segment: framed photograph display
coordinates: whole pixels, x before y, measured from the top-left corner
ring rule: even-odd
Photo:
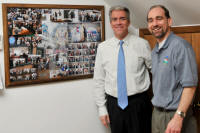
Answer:
[[[24,85],[54,81],[78,79],[89,78],[93,76],[96,52],[99,43],[105,40],[104,7],[100,6],[72,5],[56,5],[34,4],[2,4],[3,14],[3,26],[4,41],[5,71],[5,83],[6,87],[20,85]]]

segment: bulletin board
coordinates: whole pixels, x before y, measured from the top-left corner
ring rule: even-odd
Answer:
[[[93,76],[96,55],[98,44],[105,40],[104,7],[102,6],[70,5],[57,5],[35,4],[2,4],[3,16],[3,32],[5,63],[5,83],[6,87],[49,82],[55,81],[72,80],[90,78]]]

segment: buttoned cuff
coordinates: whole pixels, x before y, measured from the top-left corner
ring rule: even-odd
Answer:
[[[107,106],[101,106],[103,107],[99,107],[99,116],[103,116],[108,115],[108,113],[106,107]]]

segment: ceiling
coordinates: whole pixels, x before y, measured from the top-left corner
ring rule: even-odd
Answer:
[[[152,5],[156,5],[161,4],[165,6],[165,7],[169,9],[170,15],[172,17],[173,21],[173,26],[193,25],[200,25],[200,0],[156,0],[104,0],[107,4],[111,6],[118,5],[123,5],[129,8],[131,12],[131,23],[137,28],[145,28],[147,27],[146,18],[147,13],[149,9]]]

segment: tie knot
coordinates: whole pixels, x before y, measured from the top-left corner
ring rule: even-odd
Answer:
[[[119,44],[122,46],[124,42],[123,40],[120,40]]]

